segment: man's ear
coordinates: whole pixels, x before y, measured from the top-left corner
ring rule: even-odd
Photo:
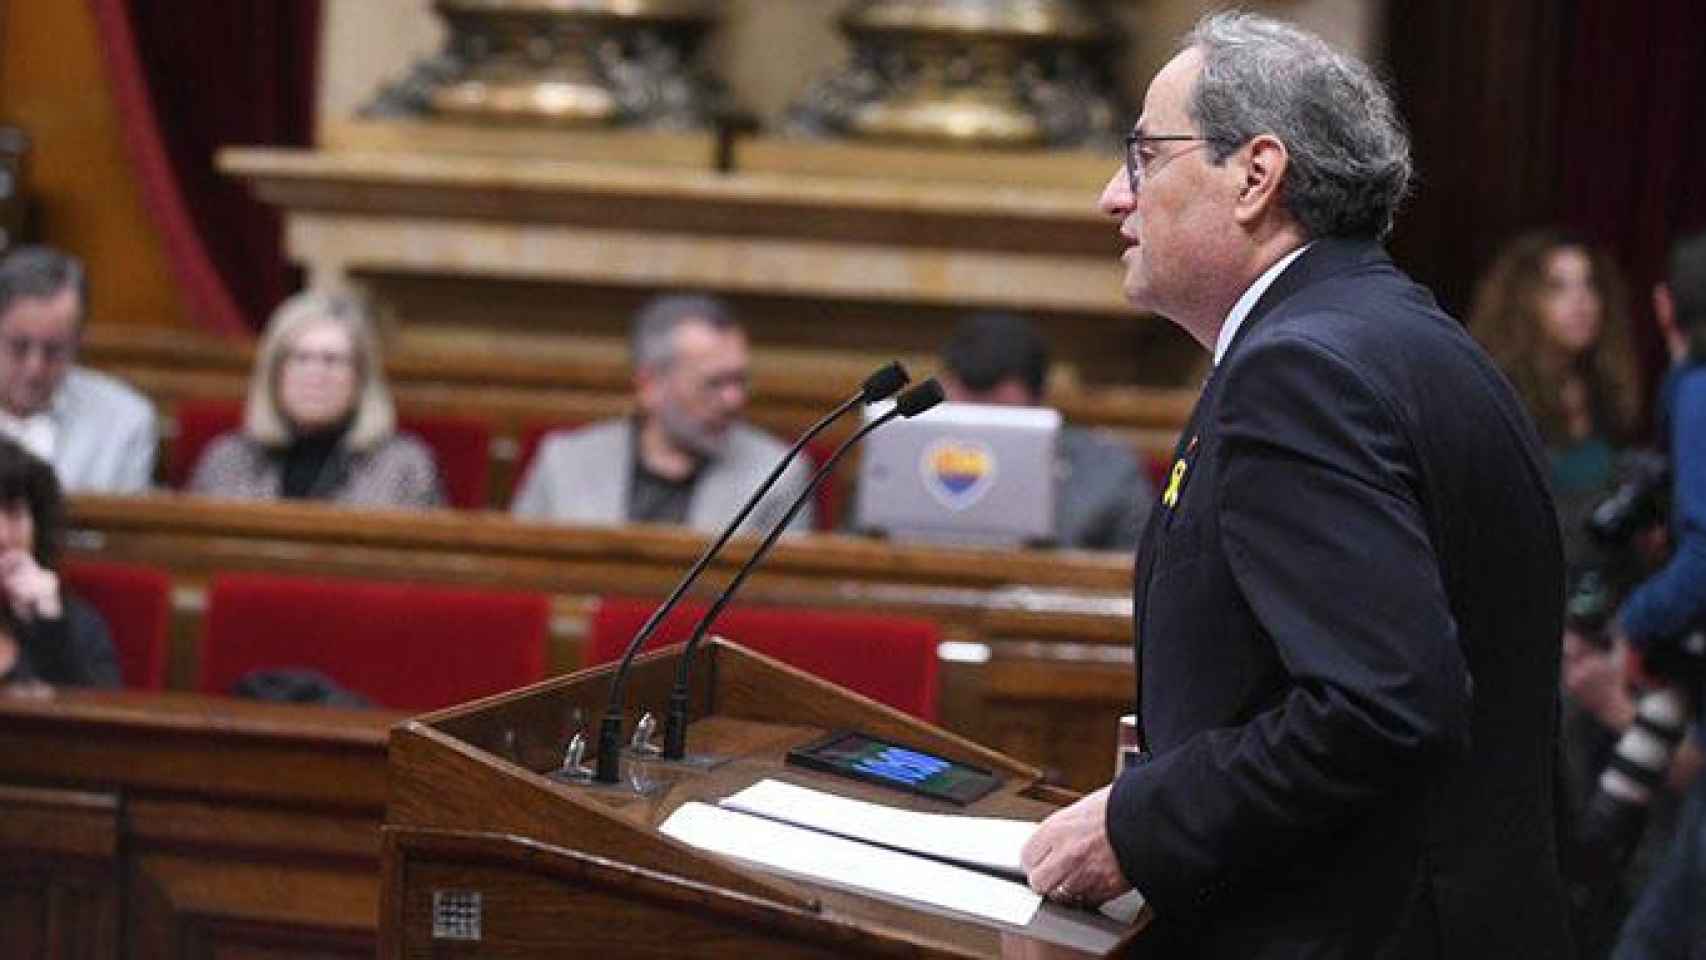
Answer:
[[[1243,161],[1240,165],[1243,177],[1234,211],[1235,218],[1242,224],[1254,224],[1279,205],[1284,174],[1289,164],[1289,154],[1283,142],[1271,135],[1263,134],[1255,137],[1242,148]]]

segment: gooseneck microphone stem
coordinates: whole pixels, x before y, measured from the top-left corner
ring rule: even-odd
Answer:
[[[845,454],[868,434],[898,417],[913,417],[943,400],[943,390],[934,377],[908,391],[893,408],[865,425],[840,444],[816,471],[805,488],[796,497],[783,516],[770,530],[696,625],[679,658],[675,681],[668,699],[662,756],[666,759],[679,761],[685,757],[685,733],[687,724],[688,694],[692,659],[715,620],[731,601],[749,576],[769,553],[815,490],[833,471]]]
[[[634,657],[735,533],[808,443],[834,422],[859,405],[887,398],[905,385],[910,378],[898,362],[890,362],[865,380],[860,391],[818,421],[801,435],[713,542],[707,546],[669,595],[652,613],[625,648],[613,676],[607,709],[600,722],[594,777],[595,782],[613,784],[620,780],[620,753],[626,680]]]

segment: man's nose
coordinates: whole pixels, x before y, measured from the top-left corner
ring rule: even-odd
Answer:
[[[1126,171],[1122,165],[1109,179],[1098,200],[1098,207],[1104,213],[1111,216],[1121,216],[1130,209],[1135,200]]]
[[[24,352],[20,365],[22,371],[26,377],[38,377],[42,375],[49,365],[45,352],[38,348],[32,348]]]

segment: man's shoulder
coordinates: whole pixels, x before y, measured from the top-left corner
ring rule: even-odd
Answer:
[[[630,424],[627,418],[614,418],[578,427],[566,428],[547,433],[540,441],[540,453],[559,455],[565,452],[571,453],[589,447],[599,447],[624,440]]]
[[[1399,368],[1441,361],[1454,366],[1465,359],[1482,366],[1482,352],[1462,326],[1439,306],[1430,293],[1388,263],[1323,279],[1295,293],[1254,326],[1241,351],[1229,360],[1247,362],[1269,351],[1301,350],[1367,369]]]
[[[731,427],[728,443],[731,454],[746,457],[764,457],[772,459],[778,458],[787,451],[788,446],[767,431],[742,421]]]
[[[123,381],[102,372],[79,366],[71,369],[67,375],[64,387],[68,398],[78,406],[99,409],[104,415],[125,417],[152,416],[154,407],[142,394]]]

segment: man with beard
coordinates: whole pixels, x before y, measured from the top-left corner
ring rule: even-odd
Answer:
[[[723,302],[704,296],[673,295],[656,298],[637,312],[631,334],[637,411],[632,415],[546,436],[514,499],[511,512],[519,518],[586,524],[657,523],[685,525],[701,531],[719,531],[786,452],[786,446],[740,420],[748,398],[749,359],[746,336]],[[797,461],[745,522],[743,532],[769,531],[806,484],[809,472]],[[812,515],[809,503],[795,518],[791,530],[810,530]]]

